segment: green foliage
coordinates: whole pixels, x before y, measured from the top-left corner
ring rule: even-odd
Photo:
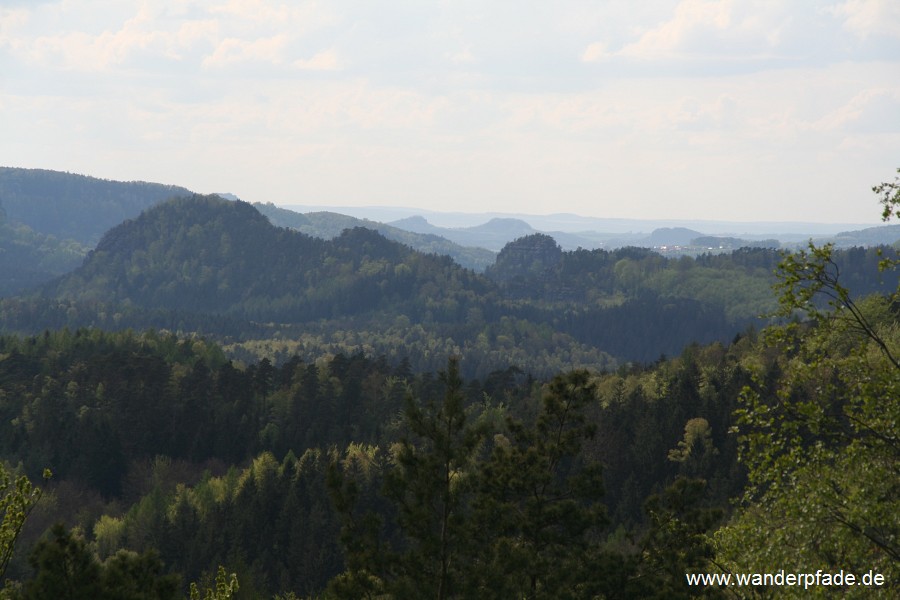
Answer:
[[[895,177],[894,182],[883,182],[873,187],[872,190],[875,194],[882,196],[879,200],[882,205],[882,219],[886,222],[896,217],[900,220],[900,177]],[[900,167],[896,171],[900,174]]]
[[[32,475],[48,464],[61,483],[27,522],[40,530],[57,517],[81,525],[88,538],[53,530],[34,554],[33,574],[9,567],[24,586],[3,593],[61,596],[60,577],[99,597],[166,597],[168,569],[203,582],[211,598],[234,592],[224,570],[214,585],[210,565],[231,564],[246,595],[322,593],[343,597],[687,597],[683,573],[707,570],[712,561],[729,571],[770,571],[777,567],[875,569],[898,582],[898,368],[900,337],[896,303],[859,292],[896,291],[893,253],[815,247],[783,258],[782,315],[811,314],[813,321],[733,336],[736,328],[775,305],[765,292],[779,254],[765,248],[673,261],[641,249],[563,252],[542,237],[509,247],[491,282],[442,258],[416,253],[366,230],[350,230],[328,242],[273,228],[248,205],[198,196],[170,202],[107,234],[83,268],[38,298],[0,302],[0,318],[6,327],[50,327],[33,337],[0,336],[0,451]],[[1,530],[4,552],[41,532],[18,534],[36,490],[6,480],[4,490],[24,499]],[[158,332],[159,328],[229,336],[231,361],[209,338]],[[897,182],[877,187],[888,217],[900,206]],[[711,539],[710,531],[734,495],[742,499],[728,525]],[[688,347],[676,360],[656,359],[701,336],[733,343]],[[599,348],[648,364],[621,366]],[[153,327],[145,332],[104,333],[137,324]],[[728,432],[736,406],[740,444]],[[543,386],[531,379],[566,372]],[[91,324],[93,329],[63,330],[70,323]],[[46,237],[47,263],[58,246]],[[16,224],[13,246],[27,233]],[[441,378],[427,373],[448,365]]]
[[[532,234],[513,241],[507,244],[498,255],[495,263],[488,270],[488,275],[498,281],[505,281],[541,278],[558,266],[562,259],[562,251],[554,239],[546,234]]]
[[[395,468],[389,471],[386,478],[385,494],[398,508],[398,524],[410,546],[400,557],[400,594],[404,596],[436,595],[439,599],[454,596],[453,582],[459,579],[457,570],[465,545],[471,538],[464,513],[471,482],[471,472],[485,433],[481,428],[468,424],[458,363],[451,358],[446,372],[440,375],[446,390],[441,404],[430,403],[422,407],[410,396],[407,401],[404,423],[410,432],[402,438],[394,453]]]
[[[581,581],[577,594],[606,593],[651,579],[640,541],[652,523],[640,505],[680,475],[705,479],[708,506],[724,506],[743,482],[727,430],[739,390],[750,381],[746,370],[758,363],[765,372],[768,350],[746,335],[731,346],[693,347],[680,358],[602,375],[569,374],[543,387],[513,367],[475,381],[411,374],[408,363],[395,366],[357,354],[322,357],[315,363],[283,359],[236,368],[209,342],[150,331],[140,334],[81,330],[52,332],[32,338],[0,337],[1,442],[4,454],[21,457],[27,468],[49,463],[67,488],[58,490],[59,516],[75,523],[81,495],[92,489],[108,490],[109,510],[79,517],[91,551],[106,559],[124,548],[143,553],[154,547],[165,565],[196,581],[214,564],[230,564],[242,582],[242,593],[321,593],[328,581],[347,598],[419,588],[400,581],[402,573],[416,572],[421,584],[429,570],[414,571],[414,549],[429,545],[431,583],[440,572],[440,481],[438,432],[424,425],[444,421],[458,432],[456,449],[473,448],[471,460],[452,467],[447,544],[449,593],[490,595],[492,589],[530,595],[532,575],[539,594]],[[403,474],[432,483],[384,489],[385,480]],[[410,509],[431,499],[432,511],[409,510],[407,530],[400,527],[402,502]],[[616,542],[606,542],[606,506],[616,534]],[[329,487],[345,499],[334,512],[328,501]],[[479,444],[464,443],[463,431],[478,431]],[[462,408],[465,421],[442,420]],[[407,464],[402,471],[399,459],[405,439]],[[309,448],[343,447],[347,451],[298,450]],[[527,492],[529,485],[546,491],[536,496]],[[658,557],[666,564],[678,564],[675,557]],[[674,447],[679,461],[665,460]],[[226,473],[227,464],[247,464]],[[665,552],[658,543],[646,552]],[[566,566],[547,574],[551,564]]]
[[[383,502],[375,498],[376,511],[358,511],[367,478],[360,477],[358,460],[332,470],[331,485],[336,507],[344,518],[344,541],[348,569],[328,585],[333,597],[460,598],[592,597],[605,587],[604,574],[595,561],[606,560],[597,539],[606,523],[599,463],[582,455],[583,444],[593,436],[594,427],[587,421],[586,410],[597,401],[595,386],[584,370],[557,377],[548,385],[539,410],[530,424],[511,418],[503,426],[482,406],[482,417],[473,418],[476,405],[466,407],[455,361],[451,361],[442,379],[446,391],[440,403],[408,401],[403,422],[405,434],[392,450],[392,461],[384,465]]]
[[[31,333],[47,328],[90,326],[111,329],[154,327],[185,332],[205,332],[220,339],[299,340],[305,360],[326,353],[366,351],[388,355],[404,347],[421,370],[437,370],[451,355],[464,355],[486,372],[462,365],[465,373],[481,376],[514,363],[544,377],[582,366],[599,371],[613,366],[613,357],[650,363],[661,354],[675,355],[689,342],[725,341],[774,307],[767,291],[778,254],[770,249],[743,249],[727,255],[669,260],[647,249],[630,249],[562,252],[548,236],[531,236],[510,244],[486,278],[461,267],[449,258],[418,252],[362,227],[348,229],[329,241],[273,226],[253,206],[209,196],[192,196],[165,202],[108,231],[79,269],[43,287],[38,297],[0,301],[0,328]],[[835,253],[844,269],[856,274],[877,253],[876,249]],[[868,277],[853,286],[861,293],[880,289],[877,277]]]
[[[386,558],[380,558],[371,553],[371,545],[348,544],[349,562],[354,568],[332,584],[332,592],[342,597],[387,592],[400,597],[456,597],[472,532],[468,525],[467,512],[475,458],[484,438],[483,429],[468,422],[458,362],[452,358],[440,379],[446,389],[440,402],[426,401],[422,406],[411,394],[407,397],[404,415],[404,434],[392,450],[392,464],[385,474],[384,496],[395,506],[397,525],[404,541]],[[354,525],[351,514],[355,491],[336,477],[334,487],[338,507],[345,511],[345,529]]]
[[[886,222],[896,217],[900,220],[900,177],[895,177],[894,182],[884,182],[872,188],[873,192],[881,196],[880,201],[883,209],[882,214],[882,219]],[[896,244],[894,248],[894,257],[885,257],[878,267],[883,271],[900,266],[900,258],[898,258]],[[900,292],[900,285],[898,285],[898,292]],[[900,168],[896,171],[900,174]]]
[[[52,598],[87,598],[99,596],[101,592],[100,577],[100,566],[87,550],[83,540],[74,536],[61,525],[56,525],[51,532],[52,539],[41,541],[28,560],[36,571],[35,577],[25,583],[22,598],[27,599]]]
[[[595,556],[597,535],[607,522],[602,502],[603,490],[600,463],[582,457],[582,445],[594,436],[595,427],[586,421],[585,411],[597,401],[596,388],[587,372],[579,371],[553,378],[542,399],[542,408],[531,426],[512,420],[508,423],[509,439],[501,435],[496,441],[492,454],[480,467],[478,495],[474,498],[476,529],[479,551],[471,590],[479,597],[559,598],[571,594],[577,597],[589,597],[598,586],[596,565],[590,565],[590,558]]]
[[[33,486],[27,476],[21,475],[13,480],[2,462],[0,462],[0,513],[2,517],[0,524],[0,581],[3,581],[15,547],[16,542],[28,517],[43,494],[41,489]],[[48,480],[51,476],[50,470],[44,470],[44,479]]]
[[[440,431],[423,427],[462,410],[457,449],[472,448],[472,461],[452,467],[449,524],[459,531],[447,539],[447,552],[467,557],[447,568],[459,589],[487,589],[492,566],[517,556],[502,589],[529,589],[531,568],[542,590],[561,586],[541,570],[555,561],[576,561],[573,548],[587,548],[584,561],[606,565],[591,572],[594,591],[617,580],[613,574],[634,572],[634,547],[628,557],[602,550],[605,503],[610,509],[614,527],[628,527],[637,538],[648,521],[640,509],[642,501],[681,474],[707,478],[712,499],[721,505],[741,482],[733,473],[734,451],[724,434],[737,392],[748,379],[739,364],[756,351],[748,338],[735,347],[697,347],[680,359],[603,375],[571,374],[545,388],[513,367],[490,374],[482,381],[461,382],[461,370],[450,379],[411,373],[407,362],[392,367],[384,360],[368,360],[362,353],[324,357],[313,364],[294,359],[235,368],[213,343],[150,331],[139,334],[81,330],[52,332],[32,338],[0,337],[0,403],[3,453],[20,457],[28,468],[50,463],[65,487],[47,520],[62,518],[82,524],[91,551],[106,559],[122,549],[143,552],[155,547],[165,565],[196,581],[212,564],[232,564],[245,592],[316,594],[338,573],[349,597],[395,585],[406,552],[422,544],[399,527],[401,502],[412,508],[417,493],[439,506],[439,462],[432,461]],[[666,461],[667,453],[685,438],[685,422],[706,419],[685,461]],[[328,502],[329,463],[338,462],[345,501],[335,514]],[[81,495],[103,491],[110,505],[76,518]],[[393,470],[426,481],[421,487],[397,485],[393,497],[382,485]],[[433,539],[438,526],[411,510],[408,532]],[[547,491],[532,503],[527,486],[539,485]],[[543,518],[526,534],[524,513]],[[464,443],[463,431],[477,431],[478,444]],[[346,447],[341,456],[314,448]],[[407,471],[398,462],[405,439]],[[605,464],[606,487],[601,485],[598,463]],[[566,421],[563,438],[554,437],[561,419]],[[493,470],[502,487],[483,474]],[[247,464],[226,473],[226,464]],[[478,543],[480,531],[492,539]],[[353,552],[341,553],[340,540]]]
[[[243,594],[250,595],[289,590],[302,594],[312,594],[322,590],[329,579],[342,569],[338,544],[339,524],[329,505],[326,483],[327,466],[337,455],[310,448],[298,458],[290,453],[279,463],[271,453],[261,453],[244,469],[233,468],[221,477],[206,476],[191,486],[159,483],[114,524],[105,516],[97,521],[92,547],[105,552],[119,548],[147,549],[156,548],[165,564],[183,574],[186,579],[204,581],[210,564],[223,563],[231,565],[241,580]]]
[[[34,577],[25,582],[20,591],[14,591],[12,597],[24,600],[38,600],[48,598],[72,599],[81,598],[96,598],[100,600],[173,600],[181,597],[178,591],[179,577],[162,574],[163,565],[154,553],[139,554],[122,550],[101,564],[90,551],[84,540],[58,524],[52,528],[50,538],[43,540],[36,546],[29,559],[35,571]]]
[[[55,237],[37,232],[25,225],[0,220],[0,297],[8,297],[22,292],[72,270],[79,266],[87,253],[88,248],[72,240],[59,240]]]
[[[701,475],[709,470],[711,462],[718,452],[713,443],[709,422],[703,418],[694,418],[689,420],[685,426],[684,439],[678,443],[677,448],[669,451],[668,456],[669,460],[680,463],[686,473],[691,476]]]
[[[201,596],[197,584],[192,582],[190,586],[190,600],[231,600],[239,588],[238,579],[236,573],[231,573],[230,577],[226,575],[225,569],[221,564],[218,568],[215,580],[215,589],[207,588],[205,594]]]
[[[140,554],[125,550],[120,550],[101,564],[100,586],[105,588],[107,597],[119,600],[157,600],[181,598],[179,590],[180,578],[176,575],[164,574],[164,567],[157,554],[153,551]]]
[[[710,561],[715,555],[715,547],[709,534],[722,518],[724,510],[706,505],[706,482],[701,479],[679,478],[662,492],[649,497],[644,506],[650,520],[650,527],[642,543],[641,563],[638,568],[641,597],[666,598],[696,598],[699,590],[687,587],[685,573],[708,573]],[[724,597],[720,590],[708,589],[701,592],[706,597]]]
[[[781,302],[785,314],[803,310],[814,319],[806,325],[794,324],[772,329],[766,336],[771,349],[769,376],[759,371],[755,384],[744,389],[737,425],[741,443],[741,461],[747,465],[749,481],[742,499],[741,510],[728,526],[716,533],[718,565],[733,572],[774,572],[781,568],[798,571],[839,570],[862,573],[872,570],[883,575],[888,583],[882,588],[851,587],[842,591],[848,597],[895,597],[900,586],[900,453],[896,441],[900,437],[900,366],[896,358],[900,349],[900,325],[895,307],[884,296],[855,300],[840,280],[832,248],[810,246],[808,251],[785,257],[781,267]],[[891,184],[884,184],[885,218],[896,203]],[[788,596],[799,592],[790,589],[780,592]]]
[[[830,243],[818,248],[811,241],[808,250],[786,255],[780,266],[780,274],[779,281],[775,288],[780,294],[779,299],[782,315],[789,315],[797,311],[804,311],[812,318],[820,322],[832,319],[840,319],[878,345],[895,368],[900,369],[900,361],[882,339],[867,316],[860,308],[852,297],[850,290],[839,281],[840,270],[833,256],[833,247]],[[819,298],[824,298],[829,310],[827,314],[819,305]]]
[[[741,459],[749,468],[749,483],[743,498],[743,510],[730,526],[718,532],[719,562],[735,572],[759,572],[788,567],[800,570],[826,568],[862,572],[872,569],[885,575],[889,583],[898,581],[900,561],[900,481],[897,477],[900,459],[895,441],[900,433],[900,372],[874,342],[835,319],[791,341],[793,352],[784,340],[782,348],[794,356],[779,362],[781,373],[775,390],[747,388],[738,422],[742,444]],[[893,330],[892,337],[881,337],[881,343],[896,348],[900,342],[895,318],[892,325],[870,322],[876,331]],[[847,590],[868,598],[879,590]],[[896,588],[879,591],[887,598],[896,593]],[[869,319],[865,304],[859,308]]]

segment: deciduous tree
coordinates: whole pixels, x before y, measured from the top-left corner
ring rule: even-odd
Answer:
[[[744,390],[737,428],[742,446],[740,455],[750,474],[741,508],[731,523],[717,533],[718,563],[726,570],[741,572],[774,572],[781,568],[800,571],[826,569],[862,573],[871,569],[885,577],[887,584],[882,588],[849,587],[844,592],[851,597],[895,597],[900,589],[900,404],[900,324],[895,304],[885,297],[855,298],[842,283],[829,246],[810,246],[808,251],[785,257],[780,267],[780,298],[785,315],[804,310],[811,320],[770,329],[768,343],[779,351],[775,357],[780,375],[774,383],[760,380]],[[881,194],[885,220],[896,215],[900,200],[897,182],[874,187]],[[883,270],[897,267],[897,261],[891,258],[882,263]]]

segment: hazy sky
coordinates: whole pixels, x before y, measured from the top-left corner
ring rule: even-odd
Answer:
[[[900,0],[784,1],[424,1],[361,0],[353,2],[0,0],[0,165],[56,169],[107,178],[179,184],[200,192],[232,192],[246,200],[288,204],[417,206],[446,211],[569,212],[598,217],[877,222],[880,211],[870,186],[893,178],[900,163]]]

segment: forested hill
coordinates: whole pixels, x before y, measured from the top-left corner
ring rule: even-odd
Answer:
[[[0,205],[0,297],[10,296],[40,284],[75,268],[80,264],[88,249],[73,240],[60,240],[53,236],[39,233],[27,226],[20,223],[11,222],[8,218],[1,202]]]
[[[450,256],[456,262],[462,266],[481,273],[495,261],[495,253],[484,248],[460,245],[438,235],[426,233],[417,233],[377,222],[326,211],[303,213],[277,207],[273,204],[254,203],[253,206],[270,220],[274,225],[294,229],[318,238],[331,239],[337,237],[346,229],[361,227],[377,231],[389,239],[407,245],[420,252]]]
[[[424,289],[434,303],[460,290],[479,296],[487,292],[491,284],[444,258],[420,254],[364,228],[349,229],[333,240],[323,240],[273,225],[248,203],[224,200],[216,196],[195,196],[170,200],[109,231],[79,269],[45,288],[44,295],[60,299],[111,300],[147,308],[227,315],[253,320],[294,323],[388,309],[415,313],[417,294]]]
[[[49,170],[0,167],[0,200],[10,221],[26,225],[36,232],[52,235],[59,239],[70,239],[92,247],[106,231],[129,218],[134,218],[147,208],[171,197],[189,195],[190,191],[182,187],[144,182],[120,182]]]
[[[543,303],[574,304],[587,310],[597,306],[612,306],[643,297],[654,296],[666,302],[689,299],[722,309],[729,322],[736,323],[772,312],[777,306],[770,287],[775,282],[774,273],[783,255],[778,249],[763,247],[743,247],[729,253],[701,255],[697,257],[666,258],[650,249],[629,247],[608,251],[602,249],[562,251],[552,237],[535,233],[511,242],[500,252],[495,263],[485,273],[499,284],[505,297]],[[833,266],[843,279],[851,283],[856,295],[887,294],[897,287],[897,273],[879,271],[878,266],[881,256],[895,256],[894,249],[876,247],[866,248],[856,247],[836,251],[833,256]]]
[[[46,285],[35,295],[0,302],[0,331],[34,333],[63,327],[156,328],[208,335],[225,342],[240,342],[234,354],[249,361],[273,351],[258,352],[255,341],[312,359],[323,353],[361,350],[371,355],[383,354],[397,362],[408,356],[416,370],[439,368],[449,355],[465,355],[464,368],[470,373],[483,373],[513,363],[533,373],[551,373],[569,365],[605,369],[615,362],[600,346],[555,329],[549,321],[555,313],[542,310],[520,315],[504,301],[495,283],[454,263],[449,257],[421,253],[364,228],[351,229],[330,241],[274,226],[248,203],[197,195],[168,201],[109,231],[78,269]]]
[[[109,231],[79,269],[42,288],[44,306],[6,306],[0,317],[7,330],[23,331],[64,326],[161,327],[240,340],[278,338],[302,345],[308,358],[324,351],[364,351],[400,358],[408,354],[417,369],[439,368],[449,354],[466,356],[464,367],[478,374],[510,363],[540,375],[580,365],[602,370],[614,364],[609,355],[628,360],[653,361],[662,353],[677,353],[687,343],[729,338],[746,326],[747,319],[727,319],[723,305],[684,296],[659,301],[653,290],[628,288],[629,269],[625,269],[624,287],[586,272],[597,265],[585,264],[582,275],[597,288],[588,294],[604,302],[584,302],[582,296],[559,297],[564,303],[546,301],[551,283],[540,271],[530,286],[534,293],[517,296],[512,288],[460,267],[447,257],[422,254],[364,228],[351,229],[329,241],[274,226],[248,203],[198,195],[167,201]],[[608,263],[619,264],[625,256],[601,254]],[[644,269],[650,266],[634,260],[628,268]]]
[[[445,256],[423,254],[365,228],[352,229],[329,241],[274,226],[250,204],[212,196],[193,196],[167,201],[109,231],[81,267],[43,287],[41,296],[0,302],[0,331],[30,333],[62,327],[157,328],[210,335],[227,344],[233,355],[249,362],[264,356],[279,362],[297,353],[309,360],[322,353],[362,351],[373,356],[383,354],[395,362],[409,357],[415,370],[439,369],[450,354],[464,356],[463,370],[477,376],[513,364],[538,376],[573,367],[608,369],[618,360],[647,362],[679,353],[686,344],[729,340],[775,308],[770,288],[779,253],[763,248],[723,255],[670,260],[648,250],[633,248],[564,252],[546,235],[527,236],[508,245],[485,277],[461,267]],[[879,280],[877,249],[856,249],[834,255],[843,277],[866,294],[897,283]]]

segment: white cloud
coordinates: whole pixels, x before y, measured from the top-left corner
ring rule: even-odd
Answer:
[[[730,60],[769,59],[788,50],[794,40],[790,40],[797,24],[788,4],[768,2],[737,2],[733,0],[681,0],[674,8],[669,19],[637,31],[614,51],[606,41],[595,41],[587,46],[582,55],[583,62],[597,62],[614,58],[621,58],[639,61],[663,61],[689,59],[699,59],[709,62]]]
[[[456,52],[449,52],[444,55],[449,59],[451,63],[458,65],[475,63],[477,60],[474,54],[470,48],[466,48]]]
[[[291,9],[288,4],[270,2],[263,0],[230,0],[223,4],[215,4],[210,9],[211,13],[225,14],[241,21],[258,22],[283,23],[290,20],[296,9]]]
[[[900,152],[900,102],[896,53],[886,57],[884,33],[892,30],[893,5],[846,2],[830,12],[822,4],[770,1],[658,0],[654,2],[569,0],[530,11],[511,3],[304,3],[246,0],[183,0],[179,2],[71,0],[0,11],[0,49],[4,68],[0,99],[0,163],[74,170],[112,178],[155,179],[204,190],[230,189],[252,200],[437,204],[474,209],[564,210],[621,216],[668,212],[667,216],[785,215],[787,210],[812,212],[800,202],[810,179],[821,178],[815,193],[839,208],[841,195],[883,178]],[[661,196],[671,200],[668,206],[653,205]],[[720,201],[726,187],[732,203]],[[779,199],[767,207],[762,196]]]
[[[894,0],[850,0],[832,9],[834,14],[844,18],[844,26],[860,38],[866,39],[872,36],[881,35],[900,37],[900,4]]]
[[[176,60],[195,59],[194,66],[220,68],[249,61],[258,61],[286,65],[292,63],[293,46],[304,34],[330,23],[333,17],[312,3],[294,4],[278,4],[256,0],[234,0],[224,5],[202,1],[189,0],[177,4],[142,2],[132,4],[131,8],[124,2],[115,6],[126,17],[117,22],[115,16],[97,19],[89,28],[77,21],[86,14],[76,3],[46,6],[35,10],[19,9],[0,12],[0,44],[9,46],[16,57],[32,65],[78,71],[103,71],[121,66],[136,58]],[[297,65],[315,69],[336,68],[336,54],[325,52],[304,61],[298,61]],[[50,26],[36,26],[37,19],[46,19]]]
[[[728,0],[685,0],[677,6],[673,19],[643,34],[638,41],[627,45],[617,53],[622,56],[643,59],[661,58],[691,50],[695,36],[709,32],[720,33],[725,32],[732,24],[732,5]]]
[[[6,9],[0,8],[0,46],[7,45],[13,45],[16,39],[15,32],[22,29],[27,23],[29,19],[29,12],[25,9]]]
[[[325,50],[314,55],[308,59],[298,59],[293,62],[294,67],[305,70],[324,71],[331,71],[340,69],[340,62],[336,53],[334,50]]]
[[[739,102],[731,94],[723,93],[712,99],[699,100],[693,97],[683,99],[671,118],[678,129],[689,131],[729,130],[734,131],[743,125],[737,121]]]
[[[608,51],[607,44],[603,42],[593,42],[587,46],[582,54],[581,59],[584,62],[597,62],[610,57],[611,55]]]
[[[859,133],[895,133],[900,132],[900,86],[893,89],[882,87],[864,89],[855,95],[846,103],[811,124],[811,128],[820,131],[845,131]]]
[[[33,66],[56,68],[77,71],[103,71],[118,66],[139,55],[145,55],[167,59],[180,59],[183,52],[200,42],[208,42],[217,36],[217,22],[208,19],[179,21],[176,28],[167,30],[163,15],[145,3],[138,8],[135,13],[120,24],[99,22],[108,26],[97,32],[66,26],[65,19],[68,15],[64,12],[55,15],[62,24],[42,34],[31,35],[25,26],[28,19],[20,15],[17,20],[17,26],[9,26],[9,31],[4,34],[10,41],[15,56]],[[42,13],[31,20],[33,24]]]
[[[170,43],[170,49],[177,50],[172,54],[177,54],[177,51],[193,47],[199,42],[203,42],[207,44],[213,44],[215,40],[219,37],[219,23],[213,19],[197,19],[193,20],[188,20],[179,25],[177,30],[172,37]]]
[[[261,0],[230,0],[226,4],[213,3],[208,13],[218,16],[237,30],[248,31],[278,31],[297,37],[335,22],[336,16],[321,3],[307,1],[284,3]]]
[[[47,66],[60,66],[66,68],[88,71],[101,70],[113,65],[121,63],[133,50],[145,48],[162,40],[159,32],[146,31],[140,26],[146,19],[146,15],[140,12],[116,31],[106,30],[98,34],[76,31],[41,36],[34,39],[25,51],[31,62]]]
[[[237,63],[252,61],[266,62],[274,64],[282,64],[284,60],[284,53],[288,38],[283,34],[278,34],[273,36],[256,39],[249,41],[231,37],[221,40],[212,53],[204,58],[202,62],[203,67],[221,68]]]

